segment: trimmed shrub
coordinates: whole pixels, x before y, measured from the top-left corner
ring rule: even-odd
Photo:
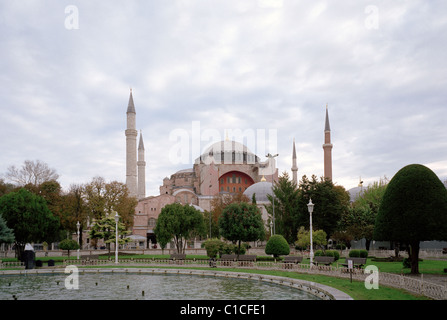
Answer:
[[[339,259],[340,255],[338,251],[334,250],[324,250],[326,251],[321,250],[317,250],[314,254],[315,256],[319,256],[334,257],[334,261],[340,260]]]
[[[349,257],[356,257],[367,258],[368,256],[368,251],[364,249],[363,250],[359,250],[355,249],[354,250],[350,250],[349,255]]]
[[[290,253],[290,249],[289,245],[286,240],[282,235],[274,235],[270,237],[269,241],[268,241],[265,249],[265,253],[277,257],[281,255],[287,255]]]

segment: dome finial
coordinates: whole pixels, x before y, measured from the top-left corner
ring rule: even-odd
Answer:
[[[263,176],[261,180],[261,182],[266,182],[267,181],[264,175]]]

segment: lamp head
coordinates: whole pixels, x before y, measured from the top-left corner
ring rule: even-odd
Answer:
[[[311,198],[308,204],[307,203],[309,213],[312,213],[314,208],[314,203],[313,205]]]

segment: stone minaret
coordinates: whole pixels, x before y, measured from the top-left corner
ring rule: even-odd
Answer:
[[[297,172],[298,172],[297,159],[296,155],[295,138],[293,141],[293,164],[291,170],[292,170],[293,178],[293,182],[297,185],[298,185]]]
[[[328,107],[326,105],[326,112],[325,129],[324,133],[325,137],[323,146],[324,154],[324,177],[332,180],[332,150],[333,146],[331,142],[331,131],[330,127],[328,111]]]
[[[126,184],[128,188],[130,196],[137,197],[137,151],[136,142],[138,133],[136,129],[136,114],[131,89],[129,100],[127,112],[127,129],[125,130],[126,140]]]
[[[138,172],[138,199],[142,199],[145,198],[146,191],[145,184],[145,167],[146,165],[144,152],[145,154],[145,152],[142,134],[140,131],[140,138],[138,148],[138,160],[137,164]]]

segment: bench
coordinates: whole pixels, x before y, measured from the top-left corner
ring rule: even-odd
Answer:
[[[186,254],[171,254],[170,257],[170,261],[173,263],[182,264],[186,257]]]
[[[334,257],[320,256],[316,256],[314,259],[314,264],[319,265],[319,264],[323,264],[327,266],[333,263],[334,261]]]
[[[257,255],[239,255],[239,257],[235,254],[223,254],[220,259],[222,267],[223,266],[232,266],[234,262],[238,261],[240,266],[248,265],[252,265],[256,260]]]
[[[303,258],[302,256],[288,256],[284,257],[283,263],[293,263],[297,264],[302,262]]]
[[[237,264],[240,266],[253,266],[253,264],[256,260],[257,255],[239,255],[239,258],[237,259],[239,263]]]
[[[349,266],[349,262],[347,261],[351,260],[354,268],[362,268],[366,263],[367,258],[353,257],[348,257],[343,265],[344,267],[348,267]]]
[[[256,261],[256,257],[258,256],[254,255],[239,255],[238,261],[250,261],[254,262]]]
[[[237,255],[231,254],[222,254],[219,260],[220,261],[222,266],[232,266],[234,261],[236,261],[237,257]]]
[[[236,261],[237,257],[237,255],[233,254],[223,254],[220,258],[221,261]]]
[[[186,258],[186,254],[171,254],[170,256],[170,260],[184,260]]]

